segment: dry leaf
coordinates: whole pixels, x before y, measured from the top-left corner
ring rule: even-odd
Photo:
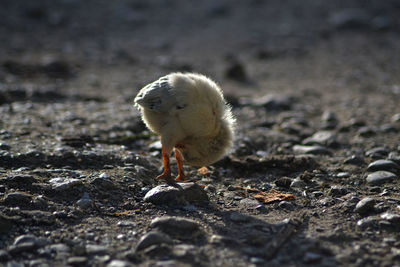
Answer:
[[[282,193],[278,191],[272,191],[268,192],[260,192],[252,196],[254,198],[259,201],[268,204],[266,203],[271,203],[276,201],[280,201],[294,199],[295,197],[294,195]]]

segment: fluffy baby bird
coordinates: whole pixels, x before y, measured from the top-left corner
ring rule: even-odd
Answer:
[[[178,169],[178,175],[174,181],[182,181],[186,179],[183,167],[183,162],[195,166],[204,166],[214,163],[228,153],[233,143],[235,120],[231,112],[231,108],[226,102],[219,86],[214,82],[203,75],[191,73],[171,73],[149,84],[140,90],[134,101],[136,106],[141,110],[143,120],[149,129],[161,137],[164,172],[156,178],[163,179],[168,183],[174,182],[171,177],[170,158],[172,150],[174,150]]]

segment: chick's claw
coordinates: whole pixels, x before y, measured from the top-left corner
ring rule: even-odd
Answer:
[[[158,178],[155,179],[159,180],[163,180],[167,183],[174,183],[174,181],[171,175],[171,173],[164,173],[162,174],[156,177]]]
[[[180,174],[176,177],[175,181],[178,182],[184,182],[186,180],[186,176],[181,174]]]

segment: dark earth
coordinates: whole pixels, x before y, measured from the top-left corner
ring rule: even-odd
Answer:
[[[9,267],[32,266],[375,266],[400,266],[400,0],[279,1],[255,0],[241,1],[129,0],[107,1],[49,0],[1,0],[0,5],[0,265]],[[132,102],[139,89],[163,75],[176,71],[203,73],[221,85],[237,119],[237,134],[232,153],[206,169],[186,166],[190,183],[163,187],[155,178],[162,170],[159,138],[147,130]]]

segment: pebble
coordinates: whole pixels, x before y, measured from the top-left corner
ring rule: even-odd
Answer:
[[[398,114],[394,114],[391,118],[391,122],[400,122],[400,113],[396,113]]]
[[[29,194],[25,192],[13,192],[8,194],[7,194],[3,201],[3,204],[14,207],[16,206],[21,207],[25,207],[29,206],[32,200],[32,195]]]
[[[319,131],[315,133],[310,137],[305,139],[302,143],[304,145],[315,145],[330,146],[336,143],[336,135],[334,132],[328,131]]]
[[[101,189],[106,189],[104,190],[112,189],[114,188],[114,184],[108,175],[104,173],[103,173],[98,177],[96,178],[91,181],[91,184]]]
[[[77,201],[76,204],[78,206],[83,209],[88,209],[92,207],[93,203],[89,196],[89,194],[85,192],[82,197],[82,198]]]
[[[92,255],[101,255],[108,254],[108,248],[102,245],[97,245],[90,244],[86,245],[86,250],[87,254]]]
[[[209,242],[212,244],[220,244],[229,245],[233,246],[237,244],[237,241],[234,239],[230,237],[226,236],[218,235],[215,234],[210,237]]]
[[[78,179],[72,178],[60,177],[56,177],[58,178],[53,178],[49,180],[49,182],[51,185],[53,190],[58,191],[65,191],[73,187],[78,185],[82,185],[82,181]]]
[[[331,111],[324,111],[321,117],[321,128],[324,129],[335,129],[338,124],[338,119],[335,113]]]
[[[369,26],[369,22],[371,18],[369,15],[365,10],[357,8],[346,8],[333,13],[329,18],[329,22],[334,28],[339,29],[354,29],[365,28]]]
[[[335,185],[334,185],[330,187],[330,192],[329,190],[330,195],[335,196],[342,196],[348,193],[348,189],[346,187]]]
[[[368,171],[395,171],[393,172],[400,170],[400,166],[396,163],[390,160],[385,160],[381,159],[373,162],[368,165],[367,170]]]
[[[88,260],[87,257],[79,256],[73,256],[75,257],[70,257],[67,259],[67,263],[74,266],[81,266],[86,264]]]
[[[22,253],[22,252],[26,252],[36,250],[37,247],[36,246],[33,242],[26,242],[17,245],[13,245],[9,246],[8,251],[10,254],[14,255]]]
[[[373,210],[374,208],[375,203],[376,203],[375,199],[370,197],[366,197],[366,198],[361,199],[357,204],[354,210],[354,212],[361,214],[364,214],[368,212]]]
[[[181,258],[189,255],[190,251],[195,249],[195,247],[194,245],[180,244],[175,246],[174,247],[172,252],[175,257],[181,257]]]
[[[60,243],[56,244],[53,244],[49,246],[50,250],[61,254],[66,253],[68,253],[72,250],[67,245]]]
[[[294,146],[293,147],[293,151],[298,154],[303,154],[322,155],[331,155],[331,151],[330,151],[326,148],[322,146],[314,145],[312,146],[296,145]]]
[[[10,257],[10,256],[7,251],[6,251],[2,249],[0,249],[0,262],[7,261]]]
[[[344,163],[347,164],[349,164],[359,166],[364,164],[365,162],[363,158],[363,157],[355,155],[353,155],[345,159]]]
[[[27,234],[26,235],[22,235],[15,238],[13,245],[19,245],[23,243],[33,243],[38,247],[42,247],[46,245],[47,245],[48,241],[46,238],[41,237],[39,238],[33,235]]]
[[[400,216],[399,214],[389,213],[388,212],[386,213],[381,214],[381,219],[383,219],[387,221],[394,226],[400,226]]]
[[[300,179],[298,178],[297,178],[293,180],[290,185],[291,188],[302,188],[306,186],[306,183]]]
[[[375,136],[377,132],[376,128],[368,126],[364,126],[364,127],[359,128],[357,133],[358,133],[359,136],[366,137],[370,137]]]
[[[366,151],[365,155],[368,157],[375,158],[380,158],[380,159],[384,158],[389,154],[389,150],[387,148],[383,147],[378,147],[371,149],[367,151]]]
[[[8,184],[22,186],[30,185],[35,182],[36,182],[36,179],[31,175],[25,175],[19,174],[17,175],[16,175],[9,177],[6,179],[7,183]]]
[[[346,172],[340,172],[336,174],[336,177],[339,178],[346,178],[350,177],[350,173]]]
[[[239,205],[240,206],[247,209],[253,209],[257,207],[260,203],[256,200],[248,198],[244,198],[240,200]]]
[[[373,216],[369,216],[371,217],[368,217],[361,219],[357,221],[357,226],[361,228],[362,229],[363,229],[373,226],[377,221],[377,219]]]
[[[289,188],[293,180],[291,178],[287,177],[282,177],[278,179],[275,182],[276,186],[283,188]]]
[[[396,175],[393,173],[386,171],[377,171],[368,175],[366,179],[367,183],[373,185],[377,185],[392,181],[392,180],[396,178]]]
[[[305,253],[305,254],[303,258],[303,261],[308,264],[320,262],[318,261],[321,261],[322,257],[321,255],[313,252],[309,252]]]
[[[291,95],[275,94],[268,94],[256,99],[253,99],[252,103],[253,105],[263,107],[270,111],[274,111],[287,110],[291,109],[291,108],[294,103],[294,97],[290,96]]]
[[[235,212],[232,212],[229,217],[229,219],[233,222],[241,223],[245,223],[249,222],[252,218],[250,216],[243,214]]]
[[[165,233],[175,235],[175,234],[188,235],[196,234],[199,230],[200,228],[200,224],[194,220],[182,217],[164,216],[163,217],[159,217],[152,220],[150,224],[150,227],[159,229],[160,230]]]
[[[117,226],[122,227],[132,227],[136,226],[136,222],[128,220],[124,220],[122,221],[118,221]]]
[[[147,192],[144,198],[145,201],[160,205],[164,204],[187,204],[187,202],[192,203],[202,203],[208,202],[208,196],[202,187],[195,183],[190,182],[188,183],[178,183],[174,185],[163,184],[156,187]]]
[[[134,265],[127,261],[119,260],[112,260],[111,262],[106,265],[106,267],[129,267],[134,266]]]
[[[168,236],[160,232],[153,231],[151,232],[150,232],[141,237],[136,248],[137,251],[143,250],[153,245],[164,244],[171,244],[173,243],[172,239]]]
[[[287,201],[280,201],[278,205],[278,207],[282,209],[289,210],[293,211],[295,208],[295,206],[291,203]]]

